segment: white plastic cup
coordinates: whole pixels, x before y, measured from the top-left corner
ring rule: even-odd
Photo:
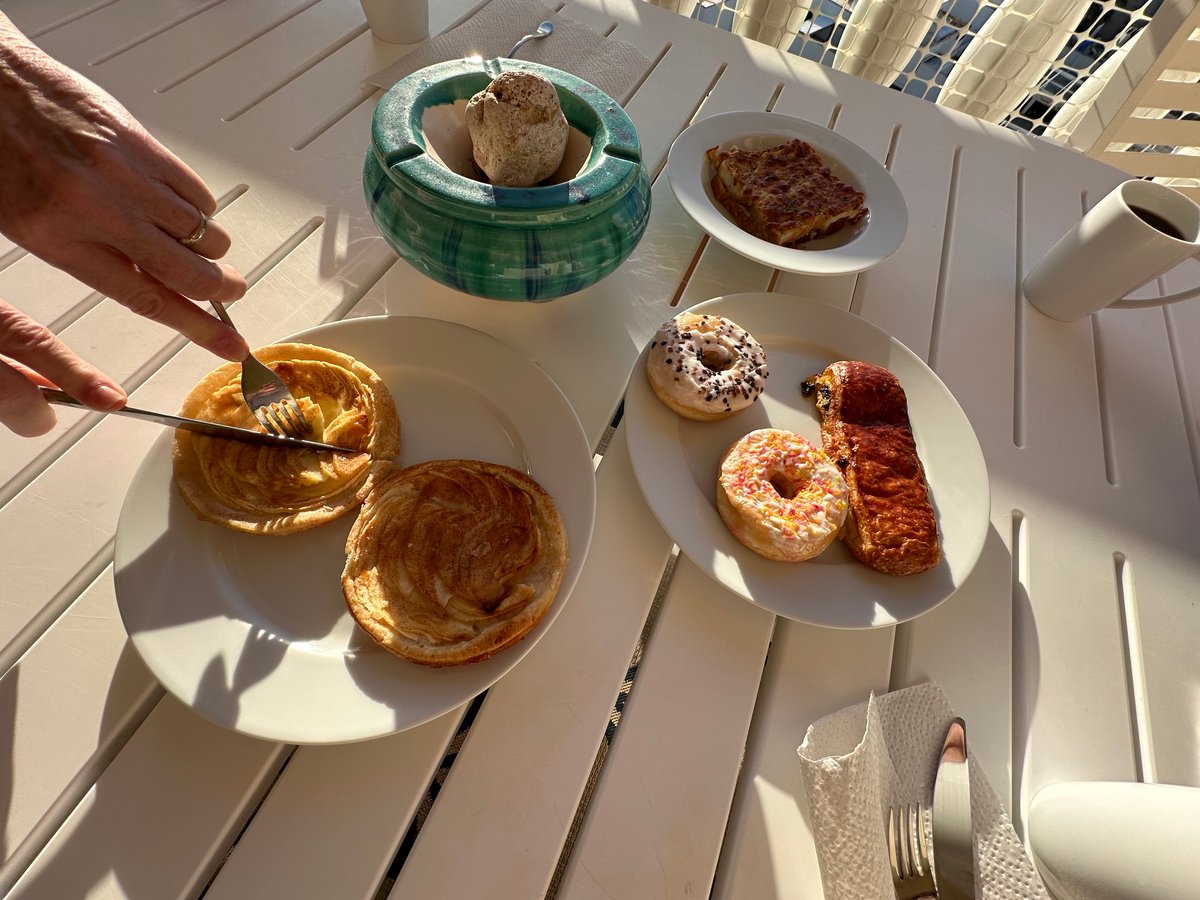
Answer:
[[[360,0],[367,21],[375,37],[388,43],[405,44],[415,43],[426,38],[429,32],[428,0]]]
[[[1134,179],[1122,183],[1099,201],[1072,230],[1059,240],[1024,279],[1023,288],[1026,299],[1044,314],[1061,321],[1074,322],[1106,307],[1141,308],[1171,303],[1200,295],[1200,287],[1163,297],[1129,300],[1126,295],[1186,259],[1200,254],[1200,206],[1162,183]]]

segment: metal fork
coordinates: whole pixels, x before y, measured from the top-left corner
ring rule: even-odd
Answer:
[[[297,401],[280,377],[249,352],[242,362],[241,385],[245,401],[251,412],[269,433],[296,438],[301,438],[308,434],[310,429]],[[237,329],[220,302],[210,301],[220,320],[231,328]]]
[[[924,808],[922,803],[915,804],[904,804],[890,808],[887,825],[887,840],[892,876],[898,900],[916,900],[920,898],[937,898],[938,894],[929,862],[929,857],[924,827]]]

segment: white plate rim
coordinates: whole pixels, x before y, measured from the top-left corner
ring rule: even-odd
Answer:
[[[540,366],[504,341],[471,327],[430,317],[374,316],[347,319],[304,330],[281,340],[320,344],[354,354],[377,370],[395,394],[403,390],[384,375],[390,365],[353,351],[365,341],[383,345],[403,338],[409,348],[427,346],[438,334],[463,352],[455,367],[465,358],[494,374],[499,363],[509,368],[483,391],[500,391],[502,384],[519,385],[530,392],[523,405],[501,407],[521,440],[526,470],[554,496],[568,533],[569,561],[557,599],[542,620],[523,640],[481,663],[436,669],[407,662],[374,645],[352,621],[340,591],[340,566],[332,573],[339,623],[356,634],[355,647],[335,662],[297,642],[271,641],[270,623],[247,621],[211,595],[220,594],[221,573],[210,574],[203,618],[187,622],[185,610],[162,609],[165,604],[187,602],[163,565],[199,555],[178,553],[179,542],[198,537],[221,549],[233,541],[285,541],[306,536],[250,536],[199,521],[187,508],[171,478],[171,431],[164,432],[152,445],[134,477],[119,516],[114,553],[114,574],[119,612],[136,650],[166,690],[207,719],[238,732],[264,739],[299,744],[337,744],[372,739],[415,727],[468,701],[500,679],[532,649],[561,613],[579,576],[591,542],[596,503],[593,455],[580,421],[563,392]],[[238,671],[269,663],[275,667],[231,701],[213,682],[236,682]],[[201,650],[182,652],[184,641],[213,642],[212,666],[198,671]],[[144,628],[149,620],[177,614],[184,618],[175,626]],[[320,528],[348,531],[354,512]],[[415,685],[424,693],[416,710],[405,709]],[[409,465],[422,459],[405,459],[404,432],[414,425],[402,419],[401,461]],[[178,536],[160,542],[170,521],[182,525]],[[464,380],[461,367],[445,377]],[[425,458],[450,458],[462,455],[449,452]],[[199,596],[193,583],[192,602]]]
[[[713,115],[693,123],[675,138],[668,153],[667,169],[669,182],[682,207],[710,236],[731,250],[770,267],[793,273],[830,276],[864,271],[890,258],[900,247],[907,231],[908,215],[903,193],[890,173],[864,149],[841,134],[801,118],[770,112],[737,111]],[[710,168],[704,154],[711,147],[754,135],[777,135],[788,138],[799,138],[811,144],[840,176],[846,177],[865,193],[870,215],[866,228],[852,242],[823,249],[784,248],[751,235],[728,219],[712,196],[709,184]]]
[[[689,422],[671,411],[654,394],[645,375],[646,346],[635,364],[626,396],[624,419],[634,473],[650,508],[681,551],[706,574],[742,598],[791,620],[832,628],[865,629],[897,625],[927,613],[954,593],[979,561],[990,526],[990,486],[982,448],[966,414],[939,377],[905,345],[857,315],[809,298],[771,293],[744,293],[717,297],[692,306],[690,312],[725,315],[757,337],[767,350],[768,366],[784,352],[773,336],[785,332],[805,344],[836,344],[840,352],[815,365],[812,375],[837,358],[856,358],[886,366],[899,377],[908,397],[911,423],[930,486],[943,547],[942,563],[930,572],[901,577],[884,575],[858,563],[837,543],[816,559],[802,564],[767,561],[739,543],[728,531],[715,509],[716,464],[712,465],[711,486],[698,487],[687,454],[717,456],[732,441],[718,440],[714,423]],[[770,369],[763,402],[726,420],[721,431],[739,435],[759,427],[783,427],[800,432],[820,446],[819,428],[811,399],[801,397],[799,384],[785,383],[776,369]],[[774,410],[785,409],[784,421],[773,421],[766,398]]]

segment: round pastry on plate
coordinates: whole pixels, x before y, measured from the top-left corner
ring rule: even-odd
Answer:
[[[726,418],[756,402],[763,391],[768,373],[766,354],[762,347],[747,331],[728,319],[717,315],[699,315],[685,312],[663,324],[652,340],[646,359],[646,371],[650,386],[660,400],[680,416],[697,421],[713,421]]]
[[[435,460],[400,469],[377,483],[364,502],[346,543],[347,562],[342,576],[343,591],[351,614],[363,629],[384,648],[411,661],[431,666],[453,666],[485,660],[524,637],[548,611],[560,589],[568,561],[567,534],[553,499],[534,479],[511,467],[475,460]]]
[[[263,446],[177,430],[173,446],[173,475],[186,502],[201,519],[246,533],[284,534],[302,531],[332,520],[358,507],[374,482],[389,469],[400,445],[400,424],[394,401],[385,384],[371,368],[350,356],[329,349],[301,343],[283,343],[255,350],[253,355],[279,375],[296,397],[314,440],[363,450],[354,454]],[[256,430],[263,430],[243,400],[239,363],[226,363],[201,379],[184,400],[181,415]]]

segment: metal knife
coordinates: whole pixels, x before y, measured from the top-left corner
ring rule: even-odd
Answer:
[[[934,791],[932,826],[936,884],[940,900],[975,900],[975,866],[967,748],[964,719],[956,718],[948,729],[940,756]]]
[[[255,444],[293,449],[305,449],[346,453],[361,453],[365,451],[314,441],[266,433],[239,427],[135,408],[126,406],[103,414],[121,415],[188,430],[214,437],[232,439]],[[96,412],[61,390],[39,386],[43,397],[47,402]]]

